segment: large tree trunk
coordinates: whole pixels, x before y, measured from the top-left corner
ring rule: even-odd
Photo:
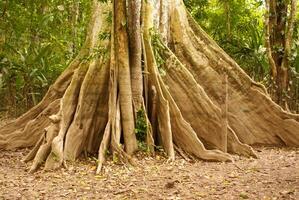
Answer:
[[[188,155],[206,160],[229,161],[233,158],[229,154],[236,154],[255,157],[254,151],[249,145],[257,144],[299,146],[299,116],[286,112],[270,99],[264,87],[254,82],[195,22],[187,12],[182,0],[168,0],[142,1],[128,1],[130,13],[126,14],[126,0],[106,3],[94,0],[93,11],[84,47],[77,57],[51,87],[42,101],[36,106],[20,117],[0,129],[0,148],[5,149],[34,146],[24,161],[34,160],[30,172],[35,171],[45,160],[45,169],[56,169],[69,160],[75,160],[83,152],[98,153],[98,173],[102,168],[108,148],[125,162],[133,162],[131,155],[137,150],[137,140],[135,134],[141,122],[146,129],[142,140],[153,150],[153,145],[162,145],[170,160],[175,159],[175,149]],[[112,12],[112,20],[108,19]]]

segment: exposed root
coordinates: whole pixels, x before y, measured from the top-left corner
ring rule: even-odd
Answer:
[[[221,77],[224,72],[229,76],[229,124],[241,141],[247,144],[255,144],[259,143],[263,144],[299,146],[299,135],[296,133],[299,127],[299,123],[294,121],[298,119],[295,115],[288,114],[272,101],[262,87],[254,83],[246,73],[201,29],[190,20],[182,3],[178,3],[172,14],[172,37],[176,56],[185,64],[188,69],[194,76],[196,82],[200,84],[213,102],[219,106],[221,98],[222,85],[221,84]]]
[[[119,128],[118,127],[120,123],[120,118],[118,117],[117,116],[119,112],[117,108],[115,111],[115,107],[112,107],[109,112],[110,119],[107,124],[104,133],[103,138],[100,145],[98,154],[97,167],[96,174],[97,174],[101,173],[103,166],[104,162],[105,162],[109,147],[109,144],[112,152],[113,156],[119,156],[120,161],[121,161],[126,164],[130,164],[135,165],[133,158],[122,149],[120,142]],[[113,97],[113,93],[112,96],[110,97]]]
[[[163,56],[165,56],[167,69],[163,69],[166,71],[166,75],[163,78],[164,82],[172,86],[167,88],[170,93],[169,96],[173,98],[175,103],[180,111],[184,113],[183,116],[186,117],[187,121],[191,122],[193,132],[196,132],[198,137],[204,141],[205,145],[208,145],[208,147],[222,149],[223,141],[227,141],[219,130],[223,129],[221,111],[216,105],[212,103],[202,89],[196,82],[193,77],[188,71],[176,58],[166,46]],[[239,148],[230,149],[230,153],[244,154],[245,156],[251,155],[255,156],[255,153],[247,153],[251,151],[251,149],[248,145],[244,146],[238,140],[234,138],[235,140],[230,139],[227,145],[232,146],[238,146]],[[211,133],[215,133],[212,136]]]
[[[59,127],[60,129],[58,135],[53,139],[51,151],[46,161],[45,170],[49,170],[59,168],[63,162],[64,158],[63,151],[64,143],[64,139],[68,129],[73,119],[77,105],[78,98],[80,90],[81,84],[83,80],[87,70],[86,64],[81,64],[80,68],[76,70],[72,80],[63,97],[60,104],[60,109],[57,115],[61,118]]]
[[[159,138],[159,134],[157,132],[158,128],[157,121],[157,92],[154,86],[153,85],[150,92],[151,96],[151,97],[149,105],[151,109],[150,110],[150,119],[152,130],[153,139],[155,140],[158,145],[161,144],[161,138]]]
[[[103,164],[105,161],[106,156],[110,139],[111,135],[111,123],[112,122],[108,121],[106,128],[104,132],[103,138],[99,149],[98,155],[97,168],[96,172],[98,175],[101,171],[103,166]]]
[[[6,135],[10,135],[11,133],[19,131],[23,129],[29,122],[29,121],[33,120],[38,117],[39,114],[48,108],[51,103],[62,97],[72,78],[73,73],[74,71],[78,66],[78,61],[76,58],[70,65],[67,70],[64,71],[59,77],[53,85],[51,86],[41,102],[37,105],[15,120],[12,121],[3,127],[1,127],[0,133],[0,137]]]
[[[182,157],[183,158],[187,161],[190,161],[189,155],[185,155],[187,154],[180,148],[175,145],[174,146],[174,150],[175,148],[176,152],[178,152]]]
[[[151,81],[157,90],[158,102],[158,120],[159,128],[161,135],[162,139],[162,143],[165,150],[170,158],[174,159],[174,153],[172,141],[172,135],[174,138],[174,142],[180,147],[199,158],[202,158],[208,160],[217,160],[224,161],[231,160],[231,157],[229,155],[217,150],[206,150],[203,144],[198,138],[196,134],[190,125],[184,119],[181,114],[179,109],[176,104],[157,72],[158,70],[155,61],[153,53],[150,42],[149,33],[145,32],[144,39],[145,39],[144,44],[145,51],[147,56],[147,60],[146,64],[149,71],[151,75]],[[170,139],[170,145],[165,143],[165,139]],[[164,113],[164,117],[163,121],[159,119]],[[159,113],[159,109],[165,109],[160,112]],[[150,22],[148,22],[147,26],[150,26]],[[165,123],[165,122],[169,123],[168,127]],[[164,135],[167,130],[168,135]],[[177,79],[178,82],[182,79]],[[160,125],[166,125],[164,127]],[[161,132],[161,128],[163,132],[165,133]]]
[[[80,90],[79,100],[74,117],[72,123],[69,128],[65,139],[64,154],[64,159],[74,161],[80,154],[86,146],[86,142],[89,134],[91,134],[91,127],[93,123],[95,113],[98,103],[100,97],[107,100],[108,99],[104,96],[108,96],[107,87],[108,89],[109,65],[104,62],[98,61],[91,64],[85,77]],[[93,131],[98,131],[97,129]]]
[[[60,122],[60,120],[59,116],[55,115],[51,115],[49,118],[52,123],[51,125],[44,129],[44,133],[43,133],[38,141],[33,148],[22,161],[27,162],[33,160],[40,148],[45,142],[50,145],[53,139],[57,134],[55,136],[53,129],[55,127],[58,129],[54,131],[58,133],[59,129],[57,128],[59,127],[53,126]]]
[[[33,160],[36,154],[40,147],[43,143],[44,139],[44,135],[43,134],[35,145],[23,160],[23,162],[27,162]],[[43,133],[46,134],[46,133],[47,132]]]
[[[231,153],[237,154],[242,156],[249,157],[257,158],[257,156],[253,149],[253,148],[248,145],[241,142],[240,141],[234,131],[229,127],[228,128],[228,139],[227,137],[228,142],[227,144],[228,152]]]
[[[170,158],[174,160],[175,158],[175,154],[173,145],[173,141],[172,137],[173,137],[172,129],[170,121],[169,104],[163,96],[164,95],[160,94],[158,108],[158,125],[159,133],[161,137],[162,143],[162,145],[166,152],[169,157]]]
[[[121,126],[121,119],[120,110],[119,97],[117,100],[116,106],[116,110],[115,125],[115,132],[113,138],[114,136],[114,141],[118,144],[120,144],[121,136],[121,131],[122,133]]]
[[[7,149],[11,149],[34,146],[39,139],[43,132],[44,128],[46,128],[50,123],[49,116],[57,111],[59,107],[59,99],[49,104],[47,108],[40,113],[37,117],[29,121],[28,122],[24,128],[25,129],[20,129],[13,132],[10,134],[6,135],[5,134],[1,140],[3,143],[0,142],[0,149],[2,148]]]
[[[112,107],[112,109],[110,109],[109,115],[111,120],[109,120],[106,126],[104,133],[103,138],[101,142],[98,154],[97,168],[96,173],[97,174],[101,173],[107,154],[109,148],[109,144],[113,155],[114,156],[119,156],[120,161],[121,161],[126,164],[130,164],[135,165],[135,163],[132,157],[123,150],[120,143],[120,131],[119,127],[120,123],[120,119],[118,116],[119,110],[119,106],[118,108]],[[113,97],[113,93],[112,95],[110,94],[111,96],[109,97]]]
[[[94,4],[94,15],[93,15],[88,28],[87,35],[88,35],[84,44],[81,50],[76,57],[69,65],[64,71],[57,79],[53,85],[51,85],[48,91],[40,103],[15,120],[14,120],[7,124],[3,127],[1,127],[0,134],[0,140],[1,136],[13,133],[23,129],[27,125],[29,121],[33,120],[42,112],[53,102],[59,99],[63,96],[71,81],[73,75],[75,71],[79,66],[82,61],[88,56],[90,50],[94,48],[97,38],[93,37],[98,35],[100,26],[99,27],[97,12],[99,12],[95,10],[99,7]]]
[[[130,52],[126,27],[124,24],[126,9],[124,1],[114,1],[114,4],[94,0],[92,17],[86,41],[82,50],[70,66],[56,81],[40,104],[13,122],[0,129],[0,148],[9,149],[36,145],[25,158],[25,162],[33,160],[30,172],[36,171],[45,161],[45,170],[52,170],[66,165],[66,161],[76,159],[83,153],[98,153],[97,173],[101,172],[109,151],[123,163],[135,165],[132,155],[137,150],[137,141],[135,133],[135,124],[138,120],[135,111],[144,110],[144,125],[147,129],[145,141],[150,151],[154,154],[154,147],[161,145],[166,153],[170,162],[175,159],[175,149],[186,161],[197,158],[213,161],[231,161],[232,157],[227,152],[244,156],[257,157],[250,145],[258,143],[275,145],[280,144],[299,146],[299,116],[283,110],[270,99],[263,86],[252,81],[239,67],[188,15],[181,0],[170,0],[154,7],[152,0],[144,1],[142,24],[143,30],[141,40],[144,77],[140,75],[141,64],[139,50],[135,48],[138,58],[132,60],[139,69],[132,73],[129,62]],[[161,34],[161,39],[153,33],[154,21]],[[223,76],[227,76],[226,90],[223,94]],[[132,82],[139,82],[145,84],[132,89]],[[112,9],[112,24],[107,23]],[[158,20],[153,18],[154,13],[159,16]],[[162,9],[162,14],[153,9]],[[163,58],[163,62],[156,61]]]
[[[43,142],[38,151],[37,151],[29,172],[30,173],[31,173],[35,172],[42,163],[46,160],[48,156],[51,151],[51,145],[54,138],[55,137],[57,136],[59,129],[59,123],[57,122],[53,122],[53,124],[46,128],[44,137],[43,138]]]
[[[145,64],[150,74],[150,78],[151,82],[155,88],[157,93],[157,102],[158,106],[157,107],[158,127],[159,133],[161,137],[163,147],[169,158],[174,159],[175,157],[173,144],[172,137],[172,130],[170,122],[169,105],[162,92],[158,78],[158,74],[155,59],[153,53],[153,52],[150,41],[149,29],[151,26],[152,21],[151,16],[146,16],[147,18],[145,21],[145,32],[143,37],[144,39],[143,43],[144,45],[144,51],[146,55],[146,59]],[[146,4],[148,5],[147,10],[148,13],[150,8],[151,9],[150,5]]]
[[[146,116],[146,128],[147,126],[146,141],[147,147],[150,153],[151,152],[153,155],[154,153],[154,148],[155,144],[154,143],[153,130],[149,119],[147,114],[145,114]],[[145,108],[144,109],[145,111]]]
[[[231,161],[232,159],[230,155],[226,153],[222,152],[218,150],[206,150],[204,146],[200,140],[198,138],[196,134],[188,122],[185,121],[175,102],[166,88],[162,83],[162,81],[160,78],[160,82],[162,85],[163,93],[165,93],[168,100],[170,104],[171,123],[174,140],[175,144],[182,148],[186,151],[201,159],[215,161]]]

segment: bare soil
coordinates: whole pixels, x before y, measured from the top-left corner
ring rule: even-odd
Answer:
[[[235,156],[235,163],[226,163],[198,161],[190,163],[179,157],[174,163],[167,163],[167,160],[161,154],[154,157],[145,156],[144,153],[138,153],[138,166],[132,167],[118,164],[116,159],[112,159],[106,164],[102,175],[95,175],[96,160],[92,157],[82,159],[75,163],[69,163],[67,170],[63,168],[54,172],[45,172],[41,170],[33,174],[27,174],[30,163],[26,164],[21,161],[29,149],[13,151],[0,151],[0,199],[270,199],[299,199],[298,193],[299,179],[299,164],[298,166],[299,149],[291,148],[277,148],[262,147],[256,148],[259,159],[252,159]]]
[[[0,199],[156,199],[259,199],[263,200],[286,199],[299,199],[299,148],[286,148],[256,147],[257,159],[234,156],[234,163],[207,162],[203,161],[188,162],[178,156],[175,162],[169,163],[161,152],[155,156],[149,156],[143,152],[137,153],[137,166],[132,167],[121,164],[116,158],[112,158],[107,162],[101,175],[95,175],[96,165],[96,159],[92,156],[80,159],[75,163],[68,163],[68,169],[63,168],[54,172],[45,172],[41,170],[29,175],[28,170],[31,163],[22,163],[22,159],[30,150],[24,149],[13,151],[0,150]],[[8,121],[1,119],[0,126]]]

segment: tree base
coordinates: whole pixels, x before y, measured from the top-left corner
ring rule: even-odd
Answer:
[[[299,146],[299,116],[284,111],[270,99],[264,87],[251,80],[240,68],[191,18],[180,0],[172,0],[173,6],[163,6],[171,16],[171,20],[162,20],[165,26],[170,28],[169,37],[153,33],[154,9],[150,1],[144,4],[142,44],[143,66],[144,74],[142,78],[144,86],[142,104],[134,105],[134,99],[141,99],[132,95],[129,61],[128,38],[125,27],[122,22],[125,18],[125,6],[120,1],[113,4],[94,1],[93,13],[85,45],[77,57],[49,90],[44,99],[35,107],[19,118],[0,129],[0,148],[7,149],[35,146],[23,161],[34,160],[30,172],[35,172],[44,161],[46,170],[57,169],[68,161],[74,161],[82,153],[98,153],[98,161],[97,174],[101,171],[108,150],[126,163],[134,163],[132,155],[137,149],[136,129],[135,124],[142,122],[144,138],[139,141],[145,143],[150,151],[154,151],[154,146],[162,146],[170,161],[175,159],[175,149],[188,160],[196,158],[213,161],[233,161],[230,154],[257,157],[250,145],[257,144]],[[113,18],[111,25],[106,20],[112,9]],[[227,76],[227,83],[223,84],[223,79]],[[109,38],[102,36],[110,32]],[[140,110],[143,116],[137,116]]]

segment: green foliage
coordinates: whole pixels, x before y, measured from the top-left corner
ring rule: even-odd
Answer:
[[[138,141],[143,142],[141,141],[145,141],[146,138],[148,125],[147,124],[146,114],[144,110],[142,109],[137,112],[137,117],[136,121],[135,130],[136,136]]]
[[[137,140],[139,141],[137,141],[138,145],[138,148],[140,151],[149,153],[150,151],[150,150],[147,145],[146,142],[142,141]]]
[[[208,15],[207,11],[209,4],[209,0],[184,0],[184,2],[187,8],[192,14],[195,19],[207,19]]]
[[[289,99],[291,99],[294,105],[292,106],[292,105],[289,107],[294,107],[297,108],[297,114],[299,111],[299,12],[297,12],[297,15],[296,20],[294,25],[293,42],[291,54],[289,60],[290,58],[291,66],[291,71],[290,75],[291,79],[290,91]],[[299,5],[298,3],[297,10],[299,10]]]
[[[0,112],[5,107],[14,111],[18,110],[20,114],[39,102],[49,87],[61,73],[79,51],[85,39],[86,27],[89,18],[92,1],[74,0],[43,0],[39,1],[33,0],[5,0],[0,2]],[[259,0],[184,0],[188,10],[197,21],[220,45],[230,56],[234,58],[247,73],[257,81],[269,82],[269,67],[264,48],[264,1]],[[299,95],[299,12],[297,12],[294,33],[294,40],[290,60],[292,69],[291,74],[293,78],[292,89]],[[166,73],[163,67],[165,63],[165,48],[157,31],[153,29],[151,30],[153,51],[159,71],[162,76]],[[107,50],[99,45],[86,60],[95,59],[101,55],[110,56]],[[101,40],[105,40],[111,37],[110,33],[103,32],[98,35]],[[136,130],[140,135],[145,133],[141,123]],[[112,23],[112,11],[107,16],[107,21]],[[111,0],[97,0],[107,4]],[[290,98],[298,99],[298,96],[291,96]],[[126,25],[126,20],[122,23]]]
[[[53,159],[55,161],[59,161],[59,157],[55,152],[51,152],[51,155],[50,155]]]
[[[209,1],[205,0],[184,0],[185,4],[192,15],[197,21],[220,45],[224,50],[238,62],[245,71],[249,73],[251,77],[258,81],[262,81],[269,73],[269,67],[265,52],[264,43],[264,12],[265,10],[263,1],[259,0],[242,0],[238,1],[234,0],[213,0]],[[299,72],[299,59],[298,55],[299,39],[298,30],[299,14],[297,14],[297,19],[294,30],[294,40],[292,51],[292,55],[290,59],[292,63],[293,71]],[[228,37],[227,23],[230,23],[231,31],[231,38]],[[228,22],[227,14],[229,14],[229,20]],[[229,8],[224,5],[228,4]]]
[[[264,9],[262,1],[258,0],[242,0],[238,1],[234,0],[213,0],[209,1],[201,0],[184,0],[192,15],[197,21],[220,45],[228,54],[234,58],[249,75],[258,81],[262,81],[268,73],[269,69],[264,46],[264,29],[263,22],[264,20],[263,15]],[[231,33],[228,32],[228,23]]]
[[[195,19],[217,42],[254,80],[265,83],[268,88],[271,84],[270,75],[270,69],[266,53],[264,37],[265,37],[264,16],[265,8],[264,1],[260,0],[188,0],[184,0],[188,10]],[[296,105],[290,106],[298,112],[299,106],[297,101],[299,92],[299,19],[299,11],[297,13],[293,37],[293,44],[290,58],[291,68],[291,76],[290,76],[292,84],[289,93],[289,100]],[[283,51],[283,48],[279,47],[271,49],[274,51]],[[296,8],[299,10],[299,3]]]
[[[162,76],[166,74],[166,72],[163,68],[163,66],[165,63],[166,62],[164,58],[164,52],[166,49],[163,42],[162,43],[161,37],[157,30],[156,31],[153,27],[150,31],[151,37],[151,42],[153,49],[153,51],[155,59],[160,75],[162,75]]]
[[[111,37],[111,33],[109,32],[100,32],[98,38],[99,36],[99,39],[103,41],[104,40],[110,39]]]
[[[89,16],[91,2],[86,1],[72,0],[61,1],[55,0],[47,0],[37,1],[31,0],[27,1],[23,0],[0,1],[0,74],[2,77],[0,81],[0,98],[4,100],[0,102],[0,107],[8,106],[10,109],[22,112],[36,104],[43,97],[49,86],[65,68],[68,64],[78,52],[85,38],[85,29]],[[18,107],[24,109],[15,109]]]
[[[119,158],[118,154],[114,153],[113,154],[112,160],[114,164],[120,163],[119,162]]]
[[[299,78],[299,44],[299,10],[299,5],[298,3],[297,9],[297,13],[296,20],[294,25],[293,42],[291,55],[290,59],[293,73]]]
[[[109,56],[109,52],[110,52],[108,48],[101,45],[96,46],[98,47],[93,48],[91,52],[88,56],[84,57],[83,57],[81,61],[83,62],[87,62],[98,59],[101,57],[103,58],[107,58]]]

